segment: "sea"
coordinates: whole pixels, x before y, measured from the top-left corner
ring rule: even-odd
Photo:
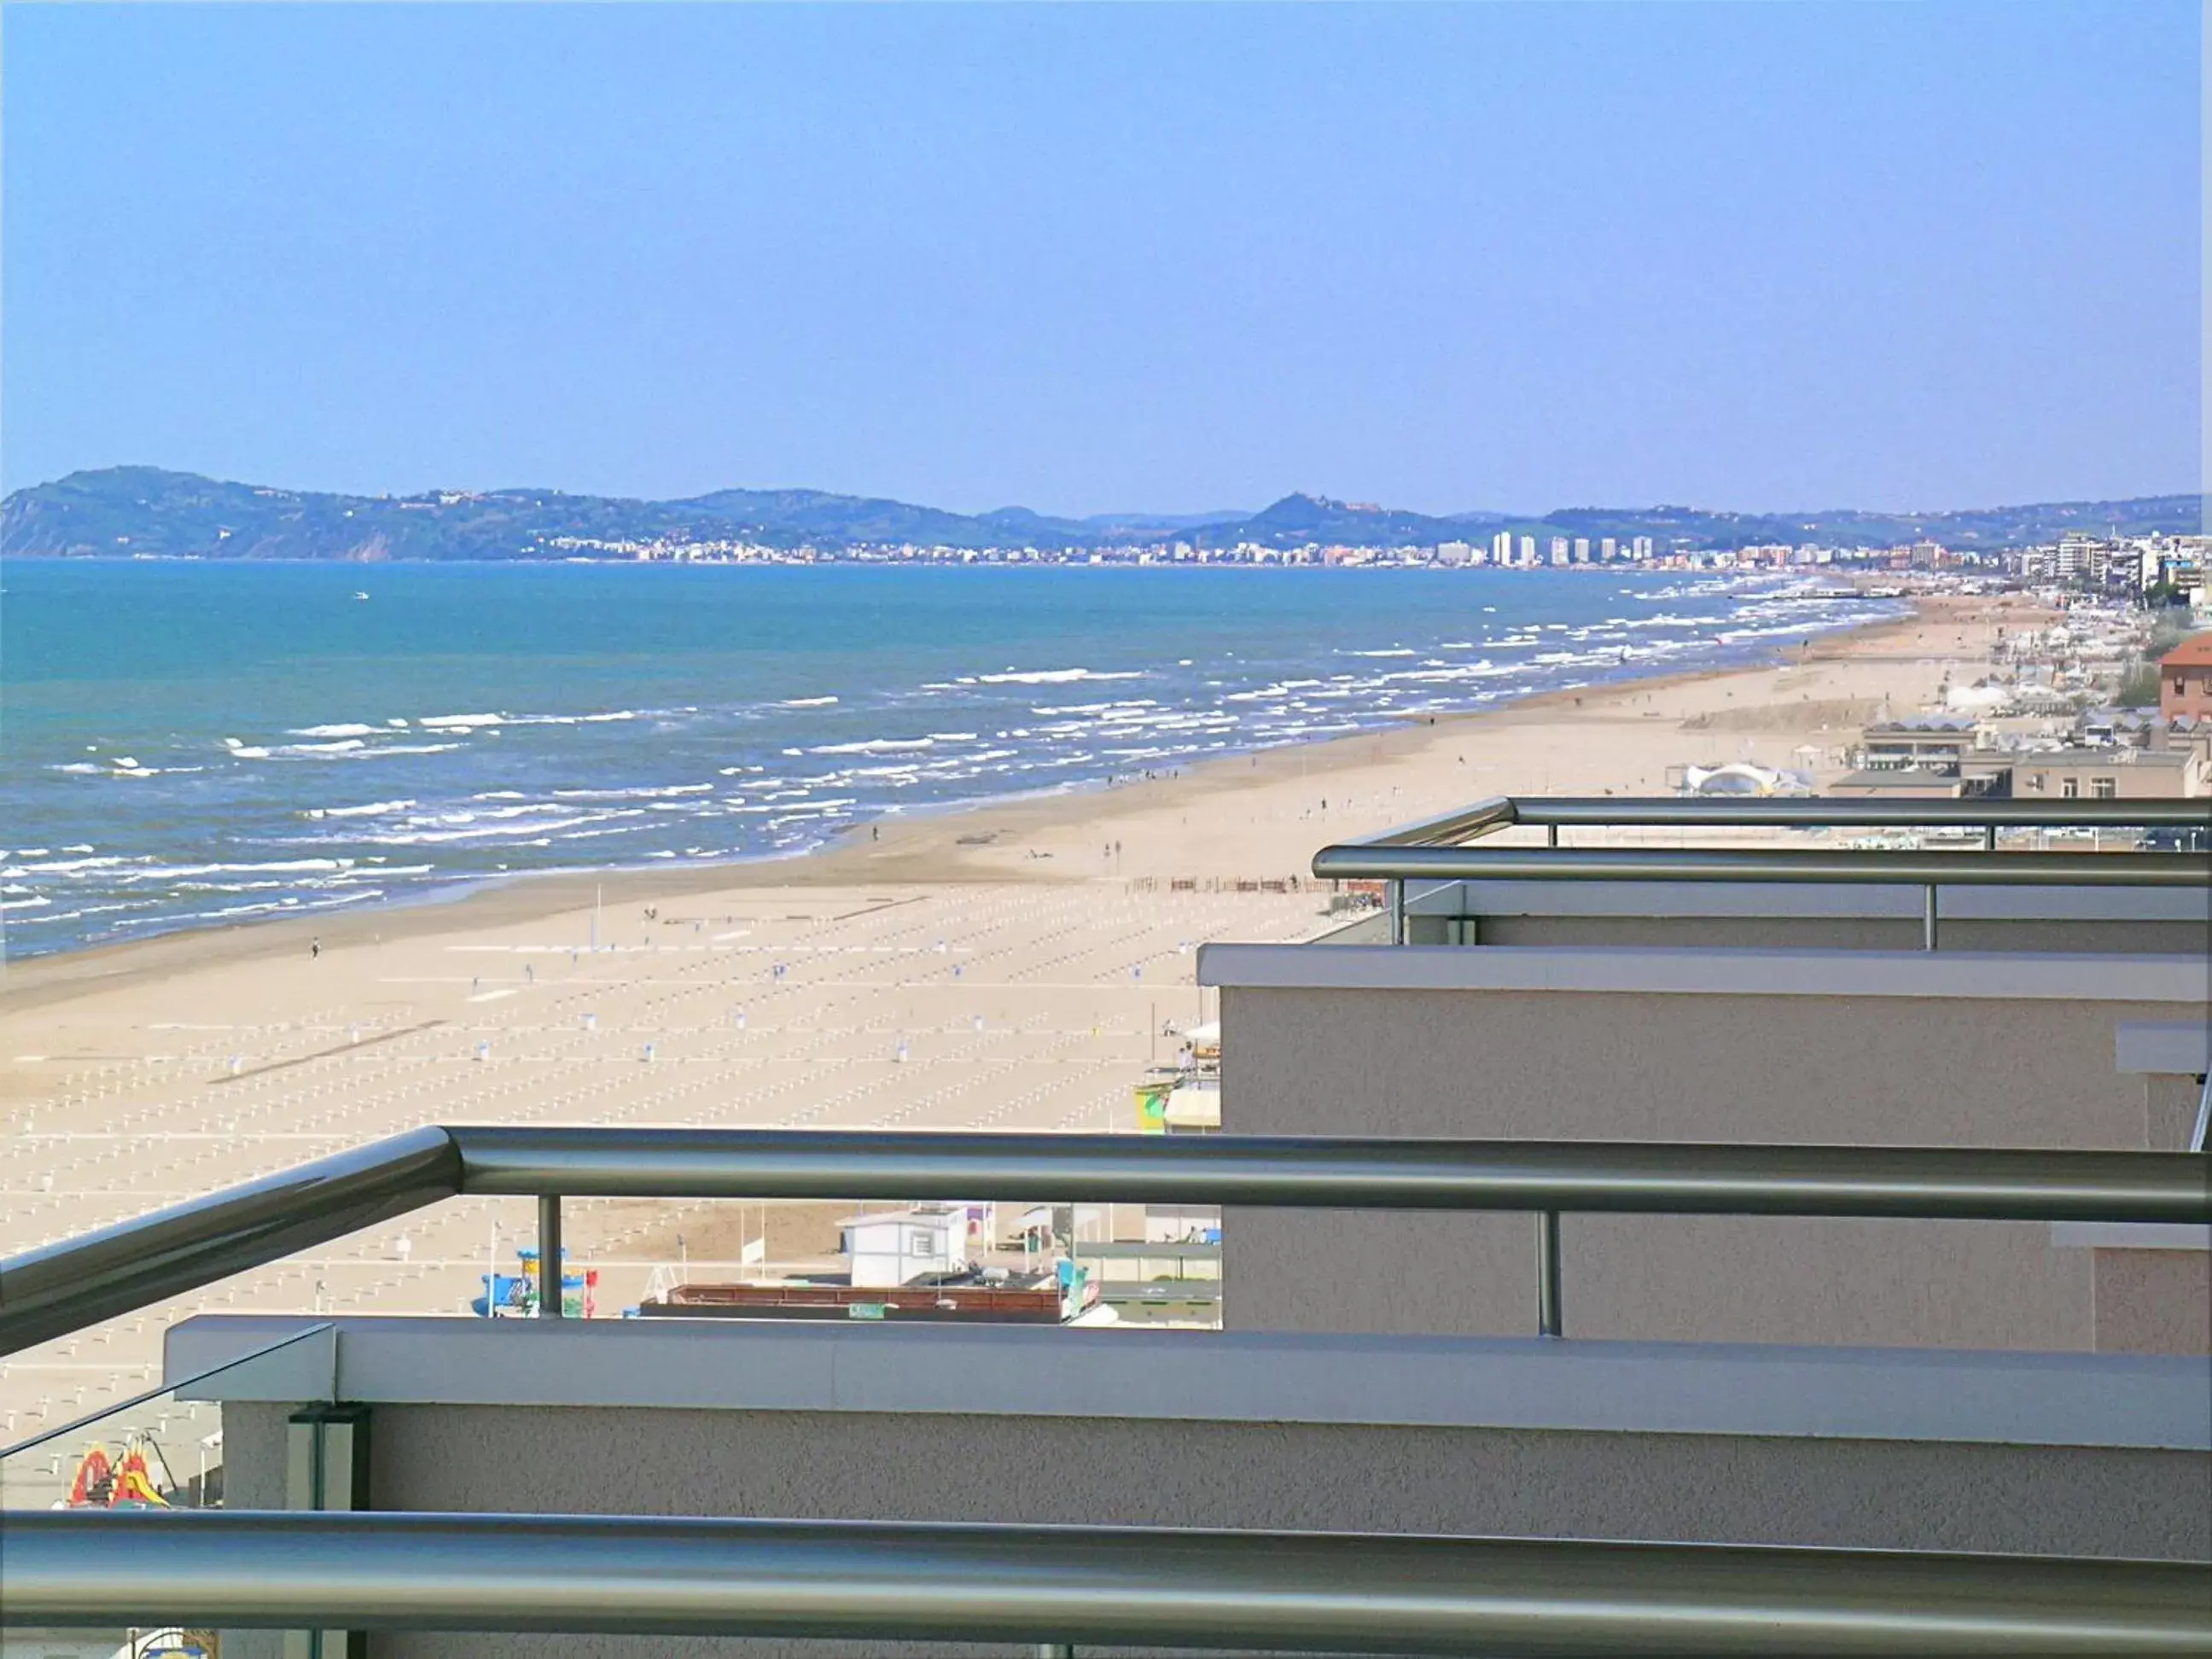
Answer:
[[[1840,596],[1803,577],[1569,570],[585,564],[335,564],[15,559],[0,570],[0,944],[20,958],[184,929],[440,896],[527,872],[692,865],[799,854],[860,823],[1020,793],[1081,789],[1234,753],[1337,737],[1552,690],[1761,659],[1812,635],[1897,613],[1897,600]]]

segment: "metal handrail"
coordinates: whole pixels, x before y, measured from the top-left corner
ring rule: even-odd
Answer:
[[[565,1197],[905,1200],[928,1195],[981,1200],[1174,1201],[1273,1206],[1534,1212],[1539,1217],[1540,1267],[1556,1334],[1559,1214],[1584,1212],[2057,1221],[2212,1223],[2207,1159],[2188,1152],[1223,1136],[1164,1139],[1135,1136],[457,1125],[416,1131],[0,1262],[0,1355],[94,1324],[454,1194],[537,1195],[542,1218]]]
[[[462,1179],[459,1149],[446,1129],[426,1127],[386,1139],[0,1261],[0,1355],[12,1352],[344,1236],[459,1193]]]
[[[2200,1563],[1717,1545],[1153,1528],[893,1524],[653,1517],[231,1511],[166,1514],[51,1512],[10,1516],[0,1626],[156,1624],[205,1627],[551,1632],[1224,1647],[1291,1651],[1689,1656],[1793,1654],[1819,1659],[2108,1654],[2212,1656],[2212,1612]]]
[[[1747,882],[1917,885],[2073,885],[2102,887],[2199,888],[2212,886],[2212,858],[2199,854],[2159,853],[2117,854],[1768,849],[1507,848],[1351,845],[1323,848],[1314,859],[1315,873],[1339,878]]]
[[[1406,883],[1410,880],[1576,880],[1913,884],[1924,887],[1923,947],[1939,946],[1939,888],[1948,885],[2042,885],[2163,888],[2212,887],[2212,860],[2202,854],[2130,853],[2109,857],[1997,850],[2000,828],[2204,828],[2206,806],[2195,801],[2078,800],[2052,804],[2010,799],[1947,799],[1909,803],[1805,797],[1724,801],[1690,798],[1493,797],[1448,814],[1318,850],[1310,864],[1317,879],[1382,880],[1387,887],[1391,943],[1407,943]],[[1898,853],[1878,850],[1563,848],[1559,830],[1573,826],[1712,828],[1964,827],[1983,831],[1981,852]],[[1468,844],[1513,827],[1545,827],[1546,848],[1480,848]]]
[[[2205,1164],[2191,1154],[2133,1152],[1211,1135],[1191,1138],[1096,1134],[454,1126],[467,1194],[630,1197],[900,1200],[927,1194],[987,1200],[1154,1201],[1286,1207],[1835,1216],[2008,1220],[2212,1221]]]
[[[2048,803],[2012,799],[1963,799],[1906,801],[1810,797],[1723,799],[1682,797],[1498,797],[1344,845],[1353,848],[1455,845],[1516,826],[1560,827],[2013,828],[2203,828],[2207,818],[2204,805],[2189,800],[2079,799]]]

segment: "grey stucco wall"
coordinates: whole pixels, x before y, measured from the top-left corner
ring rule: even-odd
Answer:
[[[1146,1524],[1757,1541],[1835,1546],[2212,1559],[2212,1458],[2201,1452],[1676,1435],[892,1413],[382,1405],[374,1421],[372,1498],[377,1508]],[[855,1652],[848,1644],[423,1635],[380,1637],[374,1650],[399,1659],[472,1656],[825,1655]],[[225,1413],[236,1460],[281,1455],[283,1406],[232,1404]],[[239,1468],[240,1491],[261,1489],[254,1470]]]
[[[2115,1070],[2114,1028],[2122,1021],[2202,1018],[2190,1005],[2002,999],[1262,988],[1224,986],[1224,1127],[1235,1133],[2118,1148],[2146,1146],[2146,1080]],[[2094,1343],[2089,1253],[2052,1248],[2047,1227],[2015,1224],[1569,1216],[1565,1221],[1565,1309],[1570,1334],[1620,1339],[2078,1349]],[[1224,1215],[1224,1318],[1236,1328],[1493,1334],[1528,1332],[1534,1318],[1532,1224],[1527,1217],[1234,1211]]]
[[[2101,1352],[2212,1354],[2212,1255],[2202,1250],[2100,1249],[2094,1250],[2096,1346]]]
[[[2212,1559],[2212,1459],[2203,1452],[1545,1431],[893,1413],[405,1406],[377,1407],[371,1493],[378,1507],[1293,1528],[1683,1540]]]
[[[222,1408],[224,1504],[232,1510],[281,1510],[286,1507],[285,1462],[287,1446],[287,1421],[294,1406],[226,1401]],[[283,1659],[284,1638],[281,1632],[254,1630],[220,1632],[222,1659]]]
[[[2143,1145],[2149,1150],[2178,1151],[2185,1149],[2201,1104],[2202,1086],[2194,1076],[2147,1074],[2142,1079],[2144,1105]]]

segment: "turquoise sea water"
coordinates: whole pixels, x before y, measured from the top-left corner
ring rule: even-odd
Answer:
[[[0,579],[0,910],[8,951],[21,956],[195,925],[356,905],[517,871],[787,854],[879,815],[1176,767],[1212,755],[1331,736],[1559,686],[1753,657],[1815,631],[1866,621],[1880,605],[1816,598],[1802,582],[1586,571],[1545,572],[1007,568],[326,565],[14,560]]]

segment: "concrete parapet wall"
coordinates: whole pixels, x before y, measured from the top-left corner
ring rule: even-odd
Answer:
[[[355,1319],[337,1322],[339,1390],[372,1407],[374,1508],[1286,1528],[1679,1540],[2212,1559],[2212,1378],[2186,1361],[2157,1358],[1158,1333],[817,1327]],[[229,1489],[240,1507],[281,1503],[286,1392],[313,1384],[312,1366],[277,1355],[222,1376]],[[851,1644],[413,1636],[378,1638],[380,1655],[851,1655]],[[171,1336],[171,1373],[266,1344],[274,1322],[227,1317],[191,1321]]]
[[[2115,1050],[2121,1026],[2203,1020],[2202,960],[2149,957],[1990,956],[1838,951],[1397,949],[1211,946],[1200,974],[1222,988],[1224,1130],[1250,1133],[2141,1149],[2170,1141],[2182,1085],[2119,1070]],[[2203,1321],[2124,1305],[2128,1296],[2167,1297],[2181,1270],[2098,1276],[2094,1251],[2055,1244],[2049,1228],[2017,1224],[1569,1215],[1564,1221],[1564,1306],[1569,1334],[1611,1339],[2075,1349],[2139,1344],[2203,1328]],[[1240,1329],[1505,1334],[1534,1329],[1534,1231],[1528,1217],[1234,1210],[1224,1215],[1224,1317]]]

